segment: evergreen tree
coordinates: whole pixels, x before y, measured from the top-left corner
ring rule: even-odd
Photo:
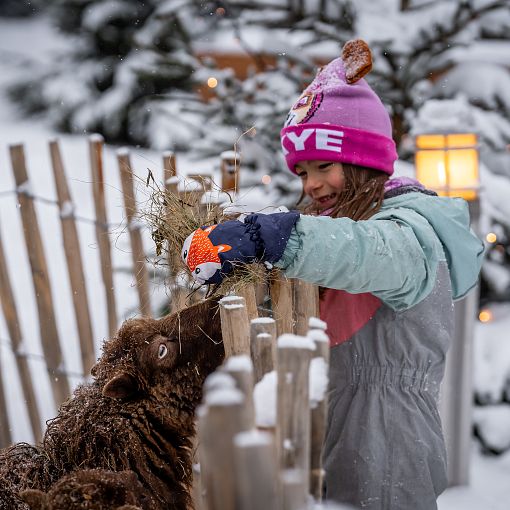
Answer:
[[[57,27],[70,36],[70,51],[60,59],[53,68],[41,72],[12,88],[10,93],[28,113],[45,112],[55,126],[67,132],[101,132],[108,141],[146,145],[150,142],[149,129],[152,119],[152,111],[148,102],[160,99],[162,95],[175,90],[191,91],[195,83],[193,74],[200,64],[191,52],[191,39],[201,30],[207,30],[209,22],[203,12],[203,6],[199,1],[117,0],[53,0],[53,14]]]

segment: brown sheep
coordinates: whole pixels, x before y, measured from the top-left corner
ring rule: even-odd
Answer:
[[[150,507],[146,506],[145,497],[146,489],[142,486],[134,472],[128,470],[119,472],[108,471],[99,469],[86,469],[76,471],[65,476],[52,486],[50,491],[46,493],[36,489],[27,489],[20,494],[21,499],[26,503],[31,510],[142,510]]]
[[[154,500],[154,508],[182,510],[192,508],[190,493],[192,480],[192,440],[195,433],[194,420],[195,409],[202,397],[202,385],[205,377],[220,365],[224,357],[217,300],[208,300],[161,319],[142,318],[128,320],[123,324],[115,338],[105,342],[102,356],[92,370],[93,381],[78,387],[71,398],[60,407],[57,417],[50,421],[40,447],[17,445],[0,454],[0,478],[10,479],[20,491],[33,488],[47,492],[56,481],[74,470],[99,468],[114,471],[133,470]],[[19,509],[25,509],[24,504],[20,502]]]

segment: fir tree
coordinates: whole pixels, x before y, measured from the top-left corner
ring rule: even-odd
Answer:
[[[53,15],[59,29],[70,35],[70,52],[59,59],[53,68],[37,73],[23,83],[11,88],[11,95],[28,112],[44,112],[57,127],[67,132],[101,132],[108,141],[148,145],[150,141],[149,127],[152,120],[152,110],[149,103],[172,91],[180,90],[191,91],[195,82],[193,74],[200,64],[191,53],[191,40],[196,32],[207,28],[207,23],[199,23],[204,18],[200,2],[168,0],[164,2],[149,0],[142,2],[135,0],[54,0]]]

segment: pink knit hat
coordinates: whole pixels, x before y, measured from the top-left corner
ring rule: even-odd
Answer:
[[[379,98],[362,77],[370,71],[372,62],[369,48],[363,40],[356,40],[347,42],[343,49],[342,57],[334,60],[321,70],[291,109],[281,133],[281,141],[287,164],[290,170],[295,173],[295,165],[301,161],[312,160],[337,161],[377,169],[390,175],[394,172],[393,165],[397,158],[396,147],[392,137],[392,129],[389,115]]]

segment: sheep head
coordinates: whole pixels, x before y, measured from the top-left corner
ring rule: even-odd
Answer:
[[[156,392],[173,393],[178,388],[181,395],[188,393],[190,397],[202,383],[206,376],[210,373],[222,362],[224,355],[221,333],[221,325],[216,300],[204,301],[158,320],[147,318],[132,319],[125,322],[121,327],[116,337],[106,342],[103,348],[103,355],[92,370],[92,374],[102,386],[103,395],[114,398],[135,398]]]

